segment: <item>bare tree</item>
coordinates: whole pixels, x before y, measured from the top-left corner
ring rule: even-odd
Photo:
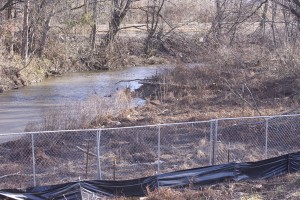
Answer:
[[[25,65],[27,65],[28,54],[29,46],[29,10],[30,0],[25,0],[24,5],[24,9],[23,26],[22,44],[22,48],[21,53],[23,58],[25,62]]]
[[[145,52],[146,54],[149,53],[155,42],[156,41],[160,42],[163,30],[163,26],[159,27],[159,24],[163,25],[162,24],[162,18],[161,14],[165,1],[166,0],[151,0],[153,1],[148,1],[148,4],[146,12],[146,19],[147,33],[147,37],[145,43]]]
[[[40,1],[35,1],[37,7],[36,10],[37,26],[41,26],[37,29],[39,29],[40,37],[36,39],[40,42],[38,42],[38,46],[34,48],[38,49],[38,56],[42,58],[45,48],[46,42],[48,35],[49,32],[51,28],[51,23],[50,25],[51,20],[57,13],[62,12],[61,8],[57,9],[57,4],[60,2],[57,0],[52,0],[50,1],[44,0]]]
[[[96,37],[97,23],[97,17],[98,19],[97,10],[97,0],[93,0],[93,22],[91,36],[91,49],[94,50],[95,48]]]
[[[285,41],[287,42],[291,42],[294,44],[298,44],[294,42],[297,40],[300,29],[300,0],[271,0],[273,4],[277,6],[278,4],[281,8],[282,12],[284,21],[285,21]]]
[[[131,5],[133,1],[134,0],[111,0],[111,2],[112,6],[110,19],[109,24],[109,30],[105,38],[106,42],[106,45],[109,46],[109,44],[113,43],[115,37],[119,30],[119,28]]]
[[[29,53],[33,53],[37,55],[38,57],[42,57],[47,46],[47,42],[49,34],[50,31],[53,26],[51,22],[54,17],[60,17],[67,16],[67,12],[68,12],[67,8],[63,6],[65,4],[59,0],[37,0],[33,2],[32,1],[31,9],[35,12],[31,12],[31,14],[29,20],[29,36],[28,47]]]
[[[215,34],[214,35],[216,39],[219,39],[220,37],[221,26],[224,11],[222,9],[222,5],[226,5],[224,4],[227,2],[225,1],[224,0],[223,4],[221,2],[221,0],[216,0],[215,3],[216,12],[215,16],[215,20],[213,22],[212,27],[213,29]]]
[[[274,2],[278,4],[284,8],[290,11],[294,16],[300,20],[300,0],[271,0]]]
[[[274,46],[277,46],[276,35],[276,30],[275,32],[276,27],[276,23],[275,23],[277,15],[277,4],[272,2],[272,17],[271,24],[273,39]]]
[[[6,4],[5,2],[3,6],[3,4],[0,4],[0,12],[1,12],[7,9],[8,11],[13,5],[23,2],[22,0],[6,0]]]
[[[5,18],[8,22],[8,27],[9,33],[8,31],[9,39],[7,45],[9,49],[10,54],[13,55],[14,53],[14,40],[15,30],[15,26],[13,18],[14,17],[13,12],[16,12],[15,5],[16,2],[13,0],[8,0],[2,8],[3,10],[4,8],[7,10],[4,10],[6,15]]]
[[[88,6],[89,4],[89,0],[84,0],[84,13],[87,13],[89,8]]]
[[[266,28],[267,14],[269,6],[269,1],[267,0],[264,5],[262,16],[261,15],[260,27],[263,33],[263,43],[265,40],[265,34]]]

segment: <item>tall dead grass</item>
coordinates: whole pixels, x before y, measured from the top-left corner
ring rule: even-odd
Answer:
[[[84,128],[99,127],[101,126],[112,118],[117,116],[128,109],[132,107],[132,99],[128,91],[129,90],[121,90],[117,92],[110,98],[103,97],[95,95],[91,95],[85,101],[68,102],[54,108],[48,109],[43,112],[42,121],[33,122],[29,123],[24,131],[39,131],[62,130],[82,129]]]
[[[149,200],[212,200],[216,199],[220,200],[235,199],[277,199],[288,199],[295,200],[299,199],[300,195],[299,191],[300,185],[299,173],[294,173],[283,176],[274,178],[267,180],[263,180],[243,182],[235,182],[231,183],[229,182],[221,183],[210,186],[206,186],[196,189],[190,188],[180,189],[162,188],[158,190],[152,191],[147,191],[148,195],[142,199]],[[112,198],[119,200],[141,199],[143,198]]]
[[[268,50],[267,48],[256,45],[247,46],[249,47],[220,47],[214,50],[214,54],[210,56],[215,58],[214,64],[196,65],[193,66],[185,64],[179,62],[175,68],[167,69],[161,74],[154,78],[152,82],[144,86],[141,91],[141,96],[147,96],[151,99],[156,99],[174,106],[177,105],[177,109],[193,108],[196,110],[219,109],[220,114],[224,108],[235,108],[238,115],[280,114],[290,110],[298,106],[299,75],[299,53],[296,47],[292,48],[276,49],[279,55],[275,57],[276,52]],[[252,56],[250,52],[255,52]],[[274,111],[274,107],[279,109]],[[283,53],[278,52],[283,51]]]

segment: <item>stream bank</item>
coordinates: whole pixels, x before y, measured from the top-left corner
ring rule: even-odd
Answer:
[[[58,77],[52,76],[39,83],[30,85],[16,90],[11,90],[0,94],[0,133],[4,133],[23,132],[29,122],[38,122],[46,116],[47,120],[52,113],[57,121],[57,116],[55,111],[62,111],[58,116],[62,117],[61,122],[65,122],[68,115],[72,115],[72,121],[83,118],[83,115],[89,117],[103,113],[105,108],[110,113],[115,108],[107,107],[110,101],[119,108],[123,105],[128,104],[128,107],[136,106],[145,103],[141,98],[133,98],[127,99],[126,90],[127,88],[133,91],[142,86],[138,82],[133,80],[148,78],[158,73],[162,66],[143,66],[139,67],[133,67],[121,70],[100,71],[67,73]],[[58,125],[53,129],[69,128],[68,124],[64,128],[58,123],[54,123]],[[84,103],[87,107],[82,107]],[[71,103],[74,107],[70,108]],[[76,129],[81,127],[72,127]],[[82,123],[86,124],[86,120]],[[81,124],[78,122],[77,126]]]
[[[80,61],[71,58],[54,64],[51,60],[35,58],[29,63],[28,67],[24,68],[23,67],[20,57],[15,56],[13,57],[6,57],[6,63],[0,64],[0,93],[14,89],[18,89],[29,85],[39,83],[43,81],[49,77],[55,77],[70,73],[78,72],[99,71],[105,71],[110,70],[107,68],[98,70],[94,68],[89,67]],[[145,66],[167,64],[169,63],[169,59],[162,57],[154,57],[146,58],[134,56],[129,56],[128,58],[129,62],[128,65],[119,67],[118,70],[121,70],[125,68],[129,68],[133,66]]]

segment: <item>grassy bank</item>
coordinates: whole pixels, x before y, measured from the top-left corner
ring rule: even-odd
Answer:
[[[58,124],[50,130],[55,130],[59,127],[63,129],[94,128],[100,127],[129,126],[177,122],[209,120],[213,118],[270,115],[291,114],[299,112],[299,101],[300,79],[295,71],[287,66],[280,69],[273,65],[252,63],[245,67],[234,64],[230,65],[206,64],[195,64],[191,65],[178,61],[178,63],[167,69],[162,69],[162,73],[141,82],[144,85],[139,89],[131,93],[125,90],[121,92],[112,98],[92,97],[86,101],[74,103],[70,108],[69,104],[62,110],[81,110],[81,112],[74,113],[72,117],[81,121],[74,126],[70,124],[62,127]],[[120,105],[130,105],[133,97],[138,97],[146,100],[145,105],[133,108],[129,106],[123,107],[119,109]],[[59,113],[47,111],[44,113],[51,116],[44,116],[49,120],[49,124],[53,124],[51,119],[55,119],[58,114],[62,119],[65,117],[69,119],[59,107]],[[90,110],[94,108],[95,115],[86,120],[87,110]],[[112,110],[118,110],[118,112],[109,112]],[[103,103],[106,98],[107,103]],[[108,109],[108,105],[113,106]],[[45,130],[49,128],[39,128]]]

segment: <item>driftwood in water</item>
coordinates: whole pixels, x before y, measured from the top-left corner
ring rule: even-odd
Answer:
[[[140,84],[148,85],[152,85],[165,86],[179,87],[184,88],[196,89],[198,87],[194,86],[186,85],[179,84],[169,83],[155,82],[151,82],[139,81]]]
[[[147,85],[162,86],[170,86],[174,87],[189,88],[194,89],[198,88],[196,86],[184,85],[172,83],[158,82],[153,82],[153,79],[132,79],[130,80],[122,80],[117,82],[116,84],[124,82],[127,82],[138,81],[139,84]]]

